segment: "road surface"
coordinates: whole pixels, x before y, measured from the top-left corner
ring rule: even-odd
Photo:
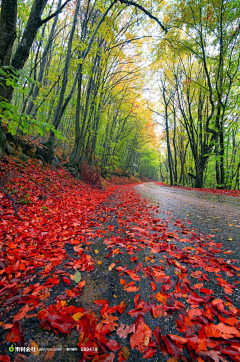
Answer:
[[[225,244],[226,247],[232,249],[238,253],[238,257],[240,257],[240,198],[216,194],[212,194],[207,192],[187,190],[157,185],[154,183],[147,183],[136,186],[136,190],[143,196],[150,200],[154,204],[159,206],[159,216],[162,218],[166,217],[168,212],[172,213],[174,219],[180,219],[191,222],[191,228],[195,228],[204,234],[215,234],[217,239]]]

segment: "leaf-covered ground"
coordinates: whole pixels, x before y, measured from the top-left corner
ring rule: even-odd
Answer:
[[[191,229],[190,223],[175,219],[171,213],[164,218],[158,218],[159,206],[152,204],[137,193],[133,186],[110,186],[105,190],[96,190],[74,179],[62,169],[55,170],[30,160],[24,163],[16,159],[1,162],[2,185],[18,202],[18,216],[14,216],[14,209],[4,193],[0,193],[1,202],[0,285],[1,361],[135,361],[140,360],[172,362],[183,361],[211,362],[240,361],[240,311],[236,301],[240,271],[238,263],[219,241]]]

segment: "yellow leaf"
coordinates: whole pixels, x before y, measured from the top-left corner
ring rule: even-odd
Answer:
[[[64,300],[61,301],[61,306],[66,306],[67,304],[68,303]]]
[[[111,263],[108,268],[109,272],[110,271],[115,267],[115,263]]]
[[[71,317],[76,321],[78,321],[84,314],[80,312],[76,312],[78,313],[76,313]]]
[[[97,262],[98,265],[102,265],[102,260],[98,261]]]
[[[149,343],[149,336],[145,336],[143,344],[146,348],[147,347]]]
[[[38,346],[31,338],[29,342],[29,347],[31,348],[31,352],[30,352],[34,357],[35,355],[35,357],[39,355]]]
[[[231,242],[233,240],[230,236],[227,240],[227,241]]]
[[[95,254],[98,254],[99,252],[99,250],[95,249]]]
[[[113,297],[116,298],[118,297],[114,294]]]

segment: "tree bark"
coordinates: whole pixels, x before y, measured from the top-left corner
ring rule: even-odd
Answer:
[[[9,66],[12,52],[13,45],[16,38],[16,33],[17,11],[17,0],[2,0],[1,10],[0,27],[0,67],[5,66]]]

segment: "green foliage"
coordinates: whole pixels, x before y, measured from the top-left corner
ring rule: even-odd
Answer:
[[[21,114],[18,106],[7,102],[5,99],[0,102],[0,118],[2,118],[3,123],[7,124],[8,130],[12,135],[16,135],[17,131],[20,130],[25,134],[30,135],[34,135],[37,131],[42,137],[47,131],[48,133],[51,129],[59,139],[64,139],[63,135],[57,130],[51,124],[29,115],[23,113]],[[33,79],[25,74],[25,71],[21,70],[17,71],[10,67],[2,67],[0,70],[0,77],[1,85],[5,87],[12,87],[18,90],[19,94],[26,95],[26,91],[22,84],[23,80],[30,85],[34,84],[35,85],[40,86],[38,82]]]

